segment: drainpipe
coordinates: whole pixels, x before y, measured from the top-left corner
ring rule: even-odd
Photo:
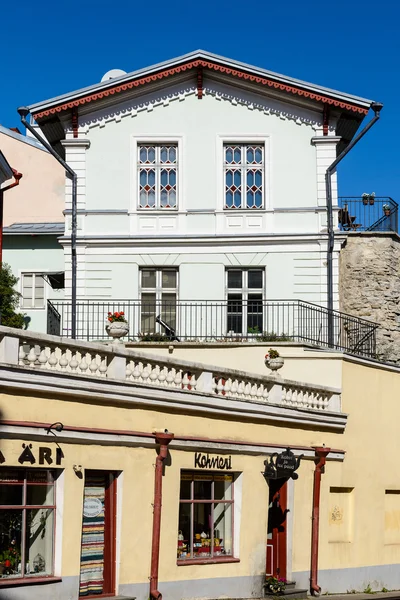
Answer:
[[[71,235],[71,262],[72,278],[71,301],[72,305],[71,316],[71,338],[76,339],[76,325],[77,281],[77,262],[76,249],[77,227],[77,175],[73,169],[63,160],[47,141],[46,139],[42,138],[26,119],[30,112],[27,107],[21,107],[17,109],[22,122],[25,126],[32,134],[49,152],[64,168],[66,172],[66,176],[72,181],[72,204]]]
[[[325,179],[327,206],[328,236],[327,267],[327,277],[328,335],[328,346],[334,347],[334,326],[333,303],[333,261],[334,239],[333,213],[332,198],[332,175],[337,166],[341,161],[379,119],[383,104],[378,102],[372,102],[371,107],[375,114],[373,118],[364,128],[349,144],[339,155],[326,170]]]
[[[156,459],[155,472],[153,515],[153,525],[152,540],[151,563],[150,586],[150,598],[154,600],[162,600],[162,595],[158,588],[159,553],[160,541],[161,518],[162,496],[162,487],[163,463],[168,454],[168,446],[175,434],[169,433],[166,429],[161,432],[154,432],[156,444],[159,444],[159,452]]]
[[[13,188],[19,185],[20,180],[23,175],[14,169],[12,169],[13,176],[15,181],[1,189],[0,190],[0,269],[2,268],[2,264],[3,242],[3,205],[4,195],[3,197],[4,192]]]
[[[324,468],[326,462],[326,458],[330,451],[330,448],[320,447],[315,447],[316,458],[315,463],[313,496],[312,519],[311,559],[310,586],[311,595],[315,596],[319,596],[321,589],[317,582],[318,576],[318,557],[319,535],[320,492],[321,478]]]

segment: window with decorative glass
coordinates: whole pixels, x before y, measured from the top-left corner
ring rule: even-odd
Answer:
[[[140,144],[138,147],[138,170],[139,192],[139,209],[160,209],[165,210],[177,208],[177,180],[178,158],[178,144]]]
[[[21,275],[22,285],[22,293],[21,302],[22,308],[45,308],[45,282],[43,276],[37,273],[25,273]]]
[[[53,574],[54,532],[55,522],[55,472],[48,470],[2,469],[0,471],[0,578],[5,579],[48,576]]]
[[[155,319],[158,317],[169,327],[176,330],[176,306],[178,291],[178,269],[166,268],[161,269],[153,268],[144,268],[140,270],[141,293],[141,333],[166,333],[165,328]]]
[[[263,333],[263,293],[264,269],[227,269],[227,331],[243,335]]]
[[[225,187],[224,200],[224,205],[225,209],[260,209],[264,208],[264,144],[224,144],[224,183]]]
[[[177,560],[220,558],[233,557],[234,480],[234,474],[214,473],[203,473],[182,471],[181,476],[179,518],[177,548]]]

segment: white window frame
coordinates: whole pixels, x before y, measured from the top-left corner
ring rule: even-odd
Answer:
[[[265,146],[261,143],[232,143],[224,143],[224,162],[223,166],[224,172],[224,180],[225,184],[224,189],[224,208],[226,211],[249,210],[259,211],[264,209],[264,194],[265,178],[264,174],[265,154]],[[240,172],[241,180],[241,202],[240,207],[233,206],[228,208],[226,205],[226,175],[227,171],[236,171]],[[261,207],[251,207],[247,206],[247,173],[252,170],[261,170]],[[261,163],[256,163],[252,164],[247,162],[247,149],[252,146],[257,146],[261,148],[262,155],[262,159]],[[240,162],[235,162],[230,164],[226,162],[226,147],[240,147],[241,157]]]
[[[264,302],[265,298],[265,291],[266,275],[264,267],[255,266],[253,267],[226,267],[225,272],[225,294],[227,305],[227,312],[228,310],[228,297],[230,293],[240,293],[242,297],[242,332],[235,332],[239,335],[248,336],[248,308],[249,294],[261,293],[261,301]],[[228,283],[228,271],[237,271],[245,274],[242,278],[242,288],[229,288]],[[262,288],[248,288],[248,275],[249,271],[262,271]],[[261,313],[262,317],[263,325],[265,325],[265,309],[263,304]]]
[[[141,328],[142,298],[143,294],[155,294],[156,298],[156,306],[162,302],[162,295],[166,293],[175,293],[176,297],[176,303],[178,303],[179,297],[179,268],[172,266],[165,266],[161,267],[151,266],[141,266],[139,269],[139,289],[140,311],[139,323]],[[142,272],[148,270],[156,270],[156,288],[147,288],[142,285]],[[162,288],[162,275],[163,271],[176,271],[176,283],[175,288]],[[158,333],[165,331],[158,322],[155,325],[155,332]],[[178,322],[178,308],[176,311],[176,326]]]
[[[21,271],[19,274],[20,285],[19,286],[19,290],[21,294],[20,303],[20,309],[29,311],[34,310],[46,310],[48,296],[47,291],[48,285],[46,281],[43,276],[46,273],[43,271]],[[27,275],[33,275],[32,298],[32,306],[24,306],[23,287],[23,278]],[[43,307],[34,307],[35,295],[35,281],[37,276],[42,276],[44,283],[44,288]]]
[[[271,210],[270,202],[271,192],[270,158],[271,154],[271,140],[269,135],[251,134],[250,133],[245,135],[241,134],[236,136],[221,134],[217,134],[216,147],[217,188],[217,211],[227,215],[242,213],[251,214],[260,214]],[[262,187],[263,185],[263,207],[259,209],[253,209],[244,207],[233,209],[225,208],[225,159],[224,146],[232,144],[243,145],[263,145],[264,163]]]
[[[131,198],[129,214],[144,215],[149,216],[153,214],[161,215],[181,213],[185,211],[184,200],[185,196],[184,189],[184,168],[184,151],[185,141],[183,135],[173,135],[169,136],[159,135],[149,135],[145,136],[133,136],[131,140],[131,154],[132,158],[131,165]],[[159,146],[173,144],[177,144],[177,185],[176,208],[154,208],[148,209],[140,207],[139,188],[140,188],[139,175],[139,146],[148,144]]]

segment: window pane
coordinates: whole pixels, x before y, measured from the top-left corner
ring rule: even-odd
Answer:
[[[21,505],[23,501],[23,484],[17,485],[1,483],[0,486],[0,505]]]
[[[50,505],[54,504],[54,486],[50,484],[50,485],[27,484],[27,496],[26,505],[32,505],[41,506]]]
[[[53,548],[54,513],[53,509],[31,509],[26,511],[26,536],[25,540],[26,546],[25,556],[26,566],[26,576],[48,575],[52,574]]]
[[[241,289],[242,287],[242,271],[236,270],[228,270],[228,288],[232,288]]]
[[[194,499],[200,499],[211,500],[211,487],[212,483],[211,478],[208,480],[196,480],[196,478],[201,476],[195,476],[194,487]]]
[[[0,558],[3,565],[2,570],[0,570],[0,578],[7,577],[17,577],[22,576],[21,569],[21,541],[22,519],[22,511],[16,510],[0,510]]]
[[[231,555],[233,549],[232,540],[232,511],[233,505],[231,504],[217,503],[214,506],[214,521],[213,525],[214,539],[214,553],[217,555]]]
[[[227,309],[228,313],[228,317],[227,330],[236,333],[242,333],[242,325],[243,309],[242,294],[228,294],[228,305]]]
[[[191,516],[191,504],[180,504],[179,509],[178,539],[177,556],[178,559],[183,560],[187,558],[191,558],[190,554],[191,540],[191,522],[190,524]]]
[[[191,494],[192,476],[190,475],[186,475],[182,474],[181,476],[180,497],[182,499],[189,499],[191,498]]]
[[[176,277],[177,273],[176,270],[163,270],[162,273],[162,287],[165,288],[176,288]]]
[[[214,499],[219,500],[232,500],[232,495],[233,477],[229,475],[215,475],[214,478]]]
[[[251,328],[254,332],[255,328],[259,333],[263,331],[263,317],[262,313],[263,309],[262,300],[262,294],[249,294],[248,299],[248,316],[247,320],[248,332]]]
[[[174,329],[176,328],[176,294],[166,294],[162,294],[161,317],[163,321],[165,321],[168,326]],[[164,332],[168,335],[168,331]]]
[[[263,276],[262,278],[263,273],[262,270],[249,270],[248,273],[248,287],[252,289],[256,288],[261,289],[262,287],[262,282]]]
[[[142,270],[141,273],[141,282],[142,288],[153,289],[157,288],[156,287],[156,270]]]
[[[156,294],[142,294],[141,307],[141,332],[146,333],[151,333],[155,332],[155,328],[156,306]]]
[[[198,503],[193,504],[194,520],[193,526],[194,536],[194,542],[193,546],[194,558],[206,558],[211,556],[211,534],[212,520],[211,518],[212,504],[207,504]]]

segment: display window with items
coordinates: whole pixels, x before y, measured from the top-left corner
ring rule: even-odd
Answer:
[[[234,556],[233,541],[234,517],[234,474],[214,473],[201,473],[183,471],[181,475],[178,534],[177,547],[177,561],[217,559],[222,559]]]
[[[16,469],[0,469],[0,580],[16,578],[45,577],[53,575],[54,532],[55,522],[55,486],[56,472],[48,470],[14,468]]]

